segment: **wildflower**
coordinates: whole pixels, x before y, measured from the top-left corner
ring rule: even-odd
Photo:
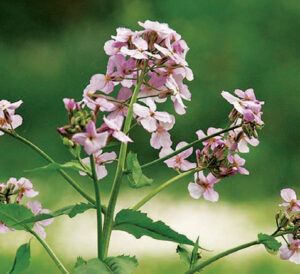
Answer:
[[[124,132],[121,131],[122,123],[123,125],[123,120],[124,118],[120,116],[117,117],[113,119],[109,119],[105,117],[103,117],[104,123],[105,121],[105,126],[107,126],[109,130],[108,132],[115,138],[124,143],[133,142],[131,138],[127,136]]]
[[[199,199],[203,194],[204,199],[208,200],[209,201],[214,202],[218,201],[219,197],[219,195],[214,189],[214,185],[220,181],[220,180],[215,177],[210,173],[205,177],[202,170],[194,174],[194,183],[189,183],[188,188],[191,197],[195,199]]]
[[[209,139],[204,141],[201,143],[205,146],[208,145],[212,148],[210,149],[215,149],[216,147],[224,144],[224,141],[222,140],[223,134],[209,138],[211,139]],[[199,140],[208,136],[212,135],[221,131],[223,129],[211,127],[207,129],[207,134],[206,136],[202,130],[198,130],[196,133],[197,136]]]
[[[66,110],[70,111],[77,110],[79,109],[79,105],[74,99],[70,98],[64,98],[63,100]]]
[[[96,171],[98,179],[99,180],[107,176],[107,170],[105,166],[106,164],[111,163],[117,158],[117,156],[115,152],[109,152],[111,153],[105,152],[104,154],[102,150],[100,150],[100,151],[94,154],[94,159],[96,167]],[[85,164],[90,166],[90,158],[89,157],[82,159],[82,161]],[[82,175],[84,176],[87,174],[83,172],[78,172]]]
[[[54,220],[54,218],[49,218],[35,223],[33,228],[44,240],[46,237],[46,233],[44,227],[50,225]],[[48,209],[42,209],[41,203],[38,201],[31,201],[27,203],[27,207],[32,211],[35,216],[42,214],[48,214],[52,212]]]
[[[238,171],[240,174],[249,175],[249,171],[242,167],[245,163],[245,159],[241,158],[238,154],[234,154],[234,156],[230,153],[229,152],[227,158],[230,164],[231,163],[233,165],[233,169]]]
[[[196,167],[196,163],[192,163],[185,159],[188,158],[193,152],[193,148],[190,148],[186,150],[169,159],[164,161],[167,165],[167,166],[171,168],[178,169],[185,171],[192,169]],[[176,146],[176,150],[178,150],[187,145],[187,143],[185,142],[181,142]],[[163,150],[165,154],[166,155],[171,153],[174,151],[170,148]],[[165,156],[162,154],[160,154],[160,157]]]
[[[280,194],[281,194],[282,199],[286,202],[279,204],[279,206],[283,206],[288,207],[287,211],[289,212],[294,211],[300,211],[300,200],[297,200],[297,198],[296,194],[294,190],[290,188],[285,188],[287,189],[282,189]]]
[[[89,121],[86,127],[86,132],[82,133],[76,133],[72,138],[73,141],[79,144],[84,146],[86,153],[90,155],[98,151],[106,145],[108,134],[107,132],[99,133],[97,133],[95,124],[92,120],[90,121]]]
[[[146,102],[149,107],[142,106],[136,103],[133,105],[133,109],[134,113],[135,114],[139,116],[139,121],[142,125],[147,131],[152,132],[156,130],[157,128],[157,120],[163,122],[168,123],[172,123],[172,119],[170,114],[166,112],[164,112],[156,111],[156,106],[154,102],[149,97]]]
[[[156,149],[160,149],[162,147],[171,147],[172,143],[170,133],[168,132],[173,126],[175,122],[175,119],[171,114],[172,122],[170,123],[159,122],[155,131],[153,132],[152,133],[150,141],[151,146]]]
[[[289,244],[282,245],[279,249],[280,257],[283,260],[290,260],[290,261],[295,263],[296,264],[300,264],[300,240],[298,239],[294,239],[292,234],[289,234],[288,237]]]

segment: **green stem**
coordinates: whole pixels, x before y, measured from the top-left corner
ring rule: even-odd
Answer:
[[[238,124],[229,128],[224,129],[218,132],[211,135],[205,137],[201,139],[196,140],[177,150],[161,158],[156,159],[141,166],[141,168],[143,168],[148,167],[152,165],[166,160],[172,157],[189,148],[197,144],[205,141],[209,139],[219,135],[227,132],[233,130],[242,126],[242,124]]]
[[[27,139],[15,133],[13,133],[9,130],[0,127],[0,131],[1,131],[20,141],[28,146],[35,151],[47,161],[50,163],[55,163],[55,161],[47,154],[37,146],[31,142]],[[64,170],[59,169],[58,172],[71,186],[89,202],[93,204],[95,204],[95,200],[88,195]],[[106,208],[102,206],[102,211],[105,215],[106,211]]]
[[[156,195],[168,186],[174,182],[182,178],[200,170],[200,168],[196,168],[180,174],[176,176],[165,182],[152,191],[147,195],[139,202],[134,206],[133,205],[132,210],[137,210],[150,200]]]
[[[98,183],[98,178],[96,170],[95,162],[94,157],[92,154],[90,157],[90,161],[92,173],[93,181],[94,185],[95,197],[96,201],[97,221],[97,247],[99,261],[103,259],[102,238],[102,223],[101,204],[100,185],[99,181]]]
[[[218,254],[203,262],[191,269],[184,273],[187,274],[191,274],[197,272],[201,270],[205,267],[214,262],[222,258],[238,251],[255,245],[261,244],[264,242],[261,240],[257,240],[255,241],[249,242],[225,251]],[[283,231],[276,234],[271,236],[276,237],[282,236],[286,234],[291,233],[290,231]]]
[[[54,262],[61,272],[61,273],[68,274],[70,273],[67,270],[57,257],[53,251],[47,243],[33,230],[27,227],[26,226],[26,230],[34,236],[41,244],[47,252],[51,258]]]
[[[120,148],[118,162],[114,179],[111,193],[106,216],[105,214],[103,233],[103,251],[104,259],[107,255],[113,223],[114,212],[121,184],[123,172],[125,164],[127,149],[127,144],[122,143]],[[123,130],[126,135],[129,132],[133,116],[133,104],[136,103],[139,91],[146,73],[146,68],[148,63],[146,62],[142,71],[140,77],[138,77],[138,81],[133,93],[128,110]]]

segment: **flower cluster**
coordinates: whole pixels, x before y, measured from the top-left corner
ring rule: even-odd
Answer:
[[[12,103],[6,100],[0,100],[0,128],[9,129],[9,130],[13,130],[18,127],[22,124],[23,120],[21,116],[17,114],[15,114],[16,109],[18,109],[23,102],[24,101],[20,100],[14,103]],[[3,133],[5,132],[0,131],[0,136],[5,134]]]
[[[239,99],[227,92],[222,92],[222,96],[229,102],[234,104],[235,108],[229,116],[231,121],[230,130],[224,131],[220,128],[209,127],[206,134],[201,130],[196,131],[196,135],[203,146],[201,150],[197,148],[195,163],[190,162],[186,159],[193,153],[193,148],[188,146],[187,142],[181,142],[177,145],[176,150],[182,149],[187,145],[187,149],[165,161],[168,167],[183,171],[197,168],[198,169],[210,171],[206,178],[203,171],[195,173],[195,179],[194,183],[190,183],[188,187],[191,197],[198,199],[202,194],[205,199],[214,202],[218,200],[218,195],[213,189],[214,184],[218,182],[222,178],[233,175],[237,173],[248,175],[249,171],[244,168],[245,160],[237,153],[246,153],[250,151],[248,145],[257,146],[259,143],[256,129],[261,127],[263,123],[261,119],[261,106],[264,104],[256,99],[253,89],[249,89],[244,92],[240,90],[235,90],[235,93],[241,98]],[[173,152],[171,146],[162,146],[160,157],[163,157]],[[160,115],[160,116],[167,120],[167,115]],[[169,140],[168,136],[164,136],[164,140]],[[171,145],[171,142],[164,142]]]
[[[292,232],[291,234],[288,234],[288,241],[286,241],[286,244],[282,245],[279,250],[280,258],[284,260],[289,260],[297,264],[300,264],[300,200],[297,200],[296,192],[291,188],[281,189],[281,196],[284,201],[285,202],[278,205],[281,207],[285,207],[285,211],[279,211],[276,216],[277,225],[279,230],[288,230]]]
[[[175,125],[175,116],[166,112],[157,110],[157,104],[163,103],[169,98],[173,101],[175,112],[181,115],[185,113],[185,106],[182,100],[191,100],[191,95],[187,86],[183,83],[183,79],[192,80],[193,74],[185,59],[187,53],[189,49],[185,41],[180,38],[182,37],[167,25],[147,20],[143,23],[139,22],[143,30],[135,31],[125,28],[118,28],[115,36],[105,43],[104,50],[109,57],[106,74],[96,74],[90,78],[90,82],[84,90],[82,100],[78,102],[71,98],[65,98],[63,102],[68,113],[69,120],[66,126],[58,128],[58,132],[64,137],[64,143],[74,148],[78,145],[83,146],[85,151],[88,155],[94,155],[99,172],[98,177],[103,178],[107,173],[103,164],[115,159],[115,152],[110,152],[109,156],[100,155],[107,144],[114,139],[124,143],[133,142],[128,133],[122,131],[123,125],[128,112],[129,103],[133,95],[133,89],[139,89],[136,100],[132,104],[134,118],[138,124],[151,134],[150,144],[153,148],[170,150],[172,143],[169,131]],[[89,159],[84,159],[84,164],[89,164]],[[116,92],[116,98],[110,95]],[[102,157],[110,159],[103,161]]]
[[[23,177],[18,180],[15,178],[11,178],[5,183],[0,183],[0,204],[10,204],[14,203],[21,204],[24,196],[30,198],[36,197],[39,193],[33,189],[32,183],[26,178]],[[42,207],[39,201],[29,201],[25,206],[29,208],[33,213],[34,215],[38,215],[44,213],[50,213],[50,210],[46,209],[42,209]],[[33,228],[42,238],[46,238],[46,233],[43,226],[48,226],[55,220],[51,218],[46,220],[36,222]],[[5,233],[9,231],[13,231],[13,229],[9,227],[3,222],[0,219],[0,233]]]

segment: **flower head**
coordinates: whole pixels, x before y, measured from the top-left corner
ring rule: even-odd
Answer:
[[[231,155],[233,154],[229,153],[228,154],[227,158],[230,164],[231,163],[233,165],[233,169],[236,170],[241,174],[248,175],[249,173],[249,171],[243,167],[245,163],[245,159],[241,158],[238,154]]]

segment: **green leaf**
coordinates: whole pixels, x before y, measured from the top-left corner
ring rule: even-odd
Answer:
[[[192,251],[191,259],[190,268],[193,268],[197,262],[200,258],[200,256],[198,252],[199,246],[199,237],[198,237],[195,243],[194,247]]]
[[[76,268],[86,263],[86,262],[83,258],[79,256],[78,258],[77,256],[77,260],[75,264],[74,268]]]
[[[63,215],[67,215],[71,218],[75,217],[78,214],[83,213],[88,210],[95,207],[91,204],[81,203],[79,204],[68,206],[65,207],[48,214],[39,214],[39,215],[24,219],[20,222],[14,224],[26,224],[33,223],[47,219],[54,218]]]
[[[265,247],[268,252],[272,254],[276,254],[280,247],[281,247],[281,243],[279,242],[273,237],[269,235],[261,233],[258,234],[258,239]]]
[[[29,266],[30,262],[30,244],[28,243],[21,245],[18,249],[16,253],[15,259],[11,271],[10,269],[9,274],[14,274],[21,273]]]
[[[109,257],[107,258],[103,261],[101,261],[97,258],[86,261],[79,257],[75,266],[74,270],[74,274],[129,274],[133,272],[134,270],[138,265],[137,261],[135,257],[124,256],[122,255],[123,256],[113,257]]]
[[[24,230],[24,227],[20,224],[23,220],[34,217],[34,215],[31,210],[23,205],[15,204],[0,204],[0,220],[8,226],[17,230]],[[28,224],[28,227],[31,228],[33,227],[33,222],[32,224]]]
[[[67,162],[63,164],[55,163],[51,163],[47,165],[29,170],[27,170],[27,172],[31,172],[48,170],[52,170],[67,169],[75,170],[76,171],[89,172],[89,168],[87,165],[84,169],[81,164],[76,161],[70,161],[72,162]]]
[[[186,247],[181,244],[179,246],[178,244],[176,251],[179,255],[181,260],[189,267],[190,267],[191,263],[191,253]]]
[[[134,152],[129,152],[127,156],[126,164],[127,166],[127,173],[125,177],[129,183],[129,186],[133,188],[140,188],[146,186],[148,186],[152,184],[153,180],[145,176],[142,172],[142,170],[137,158],[137,154],[133,153]]]
[[[161,221],[153,222],[153,220],[148,217],[147,214],[129,209],[122,210],[116,215],[114,229],[124,231],[130,233],[138,239],[145,235],[151,237],[155,239],[175,242],[177,243],[186,244],[194,246],[194,243],[184,235],[178,233],[173,230],[168,226]]]

